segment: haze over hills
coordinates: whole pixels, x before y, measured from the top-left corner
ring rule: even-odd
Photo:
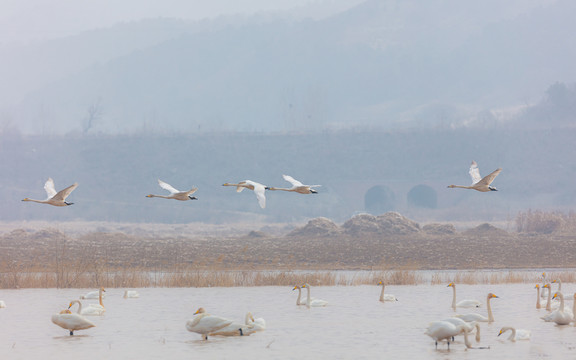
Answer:
[[[575,26],[571,18],[576,6],[573,1],[507,2],[490,1],[474,4],[451,1],[433,2],[369,0],[327,18],[302,20],[285,17],[233,17],[201,22],[161,19],[129,23],[60,40],[32,45],[14,54],[7,48],[2,57],[2,74],[7,80],[0,93],[14,93],[13,102],[4,102],[1,121],[26,133],[55,134],[83,131],[96,133],[250,131],[319,131],[323,129],[374,128],[388,129],[461,125],[474,120],[487,111],[530,104],[538,100],[543,91],[557,81],[573,82],[576,76],[573,64],[576,57],[576,47],[570,36]],[[90,126],[85,125],[90,116],[94,120]]]

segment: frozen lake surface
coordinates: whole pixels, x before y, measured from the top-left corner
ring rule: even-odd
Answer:
[[[399,302],[379,303],[380,286],[317,286],[312,288],[312,296],[329,301],[328,307],[310,309],[296,305],[297,292],[288,287],[183,288],[154,288],[138,289],[141,298],[127,300],[122,297],[124,289],[108,289],[104,301],[107,310],[104,316],[89,317],[97,326],[69,336],[67,331],[53,324],[50,316],[67,307],[69,301],[93,289],[36,289],[0,290],[0,297],[8,307],[0,310],[0,359],[180,359],[184,358],[211,359],[299,359],[307,358],[354,359],[392,358],[397,359],[512,359],[576,358],[576,329],[573,325],[559,326],[539,319],[547,310],[535,308],[536,292],[533,284],[511,284],[483,285],[458,285],[458,299],[478,299],[485,303],[487,293],[492,292],[500,297],[491,301],[495,319],[493,324],[481,323],[482,339],[478,344],[471,339],[474,346],[491,347],[487,349],[466,349],[460,336],[449,350],[443,342],[435,350],[434,341],[423,334],[429,322],[446,318],[455,314],[451,307],[452,289],[442,285],[386,286],[386,292],[398,296]],[[247,337],[212,337],[206,342],[197,334],[188,332],[184,326],[198,307],[204,307],[210,313],[241,321],[248,310],[267,321],[267,329]],[[506,336],[496,337],[502,325],[532,330],[531,341],[508,342]],[[563,289],[567,297],[572,297],[576,286],[564,283]],[[486,315],[486,306],[473,310]],[[98,300],[84,300],[85,305]],[[571,309],[572,302],[566,302]]]

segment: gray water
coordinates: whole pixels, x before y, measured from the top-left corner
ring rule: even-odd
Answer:
[[[393,358],[400,359],[513,359],[576,358],[576,328],[572,326],[558,326],[539,319],[547,311],[535,309],[536,295],[534,284],[496,285],[458,285],[458,299],[485,299],[489,291],[501,297],[491,301],[496,322],[491,324],[481,323],[482,340],[472,345],[490,349],[467,349],[459,337],[448,351],[444,342],[435,349],[434,341],[424,334],[427,324],[456,314],[451,310],[452,290],[444,285],[387,286],[386,290],[399,298],[398,302],[382,303],[378,301],[380,290],[379,286],[348,286],[312,287],[312,296],[329,301],[328,307],[309,309],[295,305],[297,293],[290,287],[183,288],[159,288],[139,289],[140,299],[122,299],[124,289],[108,289],[104,303],[107,310],[104,316],[90,318],[97,326],[69,336],[67,331],[53,324],[50,316],[67,307],[69,301],[92,289],[36,289],[0,290],[0,297],[8,307],[0,310],[0,359],[172,359],[191,358],[214,359],[301,359],[311,358],[358,359]],[[267,330],[245,337],[213,337],[206,341],[198,334],[188,332],[184,324],[201,305],[210,313],[242,321],[247,310],[267,321]],[[501,327],[507,325],[532,331],[532,340],[513,343],[497,335]],[[567,296],[576,290],[575,284],[562,284]],[[486,307],[476,310],[486,315]],[[83,300],[88,304],[98,300]]]

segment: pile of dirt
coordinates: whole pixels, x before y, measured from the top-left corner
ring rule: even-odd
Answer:
[[[451,224],[442,224],[435,223],[431,224],[428,224],[424,226],[423,226],[422,230],[427,234],[434,235],[451,235],[456,233],[456,228]]]
[[[379,233],[381,230],[376,217],[372,215],[368,214],[360,214],[355,216],[354,216],[343,224],[342,227],[347,234],[351,234],[353,235],[365,233]]]
[[[289,236],[304,236],[308,237],[317,236],[327,236],[336,235],[340,233],[340,228],[334,222],[327,218],[323,217],[319,217],[311,220],[303,227],[297,228],[286,235]]]
[[[473,228],[466,231],[465,232],[466,235],[485,236],[508,235],[506,231],[496,227],[488,223],[485,223]]]
[[[265,233],[261,231],[250,231],[246,236],[246,237],[251,238],[264,238],[269,236]]]
[[[407,218],[396,212],[387,212],[387,213],[380,215],[376,218],[378,224],[381,230],[381,233],[388,235],[407,235],[420,232],[420,227],[418,223]]]

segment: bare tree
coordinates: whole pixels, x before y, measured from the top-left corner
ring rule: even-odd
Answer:
[[[103,108],[101,102],[101,98],[99,98],[87,108],[87,117],[83,129],[84,134],[86,134],[103,115]]]

